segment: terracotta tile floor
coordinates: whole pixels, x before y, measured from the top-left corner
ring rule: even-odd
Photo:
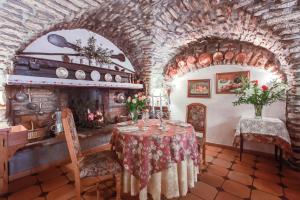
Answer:
[[[296,200],[300,199],[300,172],[297,172],[285,166],[280,173],[274,159],[247,153],[244,154],[242,163],[239,160],[238,153],[234,151],[212,146],[207,146],[207,162],[206,166],[202,166],[203,171],[199,176],[199,181],[193,189],[192,188],[186,197],[179,198],[175,200],[238,200],[242,199],[247,200],[271,200],[275,199],[288,200]],[[75,199],[74,181],[68,165],[50,169],[34,175],[25,177],[15,181],[10,184],[10,193],[5,197],[0,200],[56,200],[62,200]],[[108,180],[103,182],[101,186],[105,199],[113,199],[115,194],[114,184],[114,180]],[[83,198],[86,200],[96,199],[94,190],[84,194]],[[136,197],[131,197],[127,194],[123,194],[121,199],[130,200],[138,199]],[[84,186],[96,180],[93,178],[84,180]]]

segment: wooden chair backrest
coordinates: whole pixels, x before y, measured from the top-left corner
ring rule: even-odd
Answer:
[[[194,127],[195,131],[200,132],[202,132],[205,136],[206,132],[206,106],[200,103],[194,103],[187,105],[187,111],[186,118],[187,123],[189,123]]]
[[[75,177],[78,171],[79,173],[78,161],[78,157],[81,153],[81,150],[79,141],[75,124],[72,112],[69,108],[65,108],[62,112],[62,120],[64,131],[65,136],[69,153],[71,158],[73,169],[74,167]]]

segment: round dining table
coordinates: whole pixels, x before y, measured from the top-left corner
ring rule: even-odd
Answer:
[[[146,200],[149,193],[154,200],[160,200],[162,195],[168,199],[183,196],[187,194],[189,188],[193,188],[195,184],[199,170],[200,158],[198,150],[196,137],[194,129],[190,124],[183,122],[166,120],[161,124],[159,120],[155,119],[144,121],[140,120],[136,123],[128,122],[123,122],[116,125],[113,131],[111,142],[113,148],[116,152],[124,168],[122,188],[124,193],[129,193],[133,196],[139,195],[139,200]]]

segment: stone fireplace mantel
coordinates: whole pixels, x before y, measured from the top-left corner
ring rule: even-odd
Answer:
[[[7,75],[6,85],[23,85],[50,86],[62,86],[83,87],[90,87],[111,88],[116,88],[135,89],[143,89],[143,84],[125,83],[110,82],[100,81],[79,80],[71,79],[51,78],[47,77],[26,76],[24,76],[26,75]]]

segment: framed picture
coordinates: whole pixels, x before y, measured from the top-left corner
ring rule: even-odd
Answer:
[[[188,80],[188,97],[203,98],[209,98],[210,96],[210,79],[201,79],[199,80]]]
[[[216,93],[219,94],[234,94],[234,90],[240,87],[241,87],[241,77],[250,78],[250,71],[241,71],[237,72],[219,73],[216,74]]]

